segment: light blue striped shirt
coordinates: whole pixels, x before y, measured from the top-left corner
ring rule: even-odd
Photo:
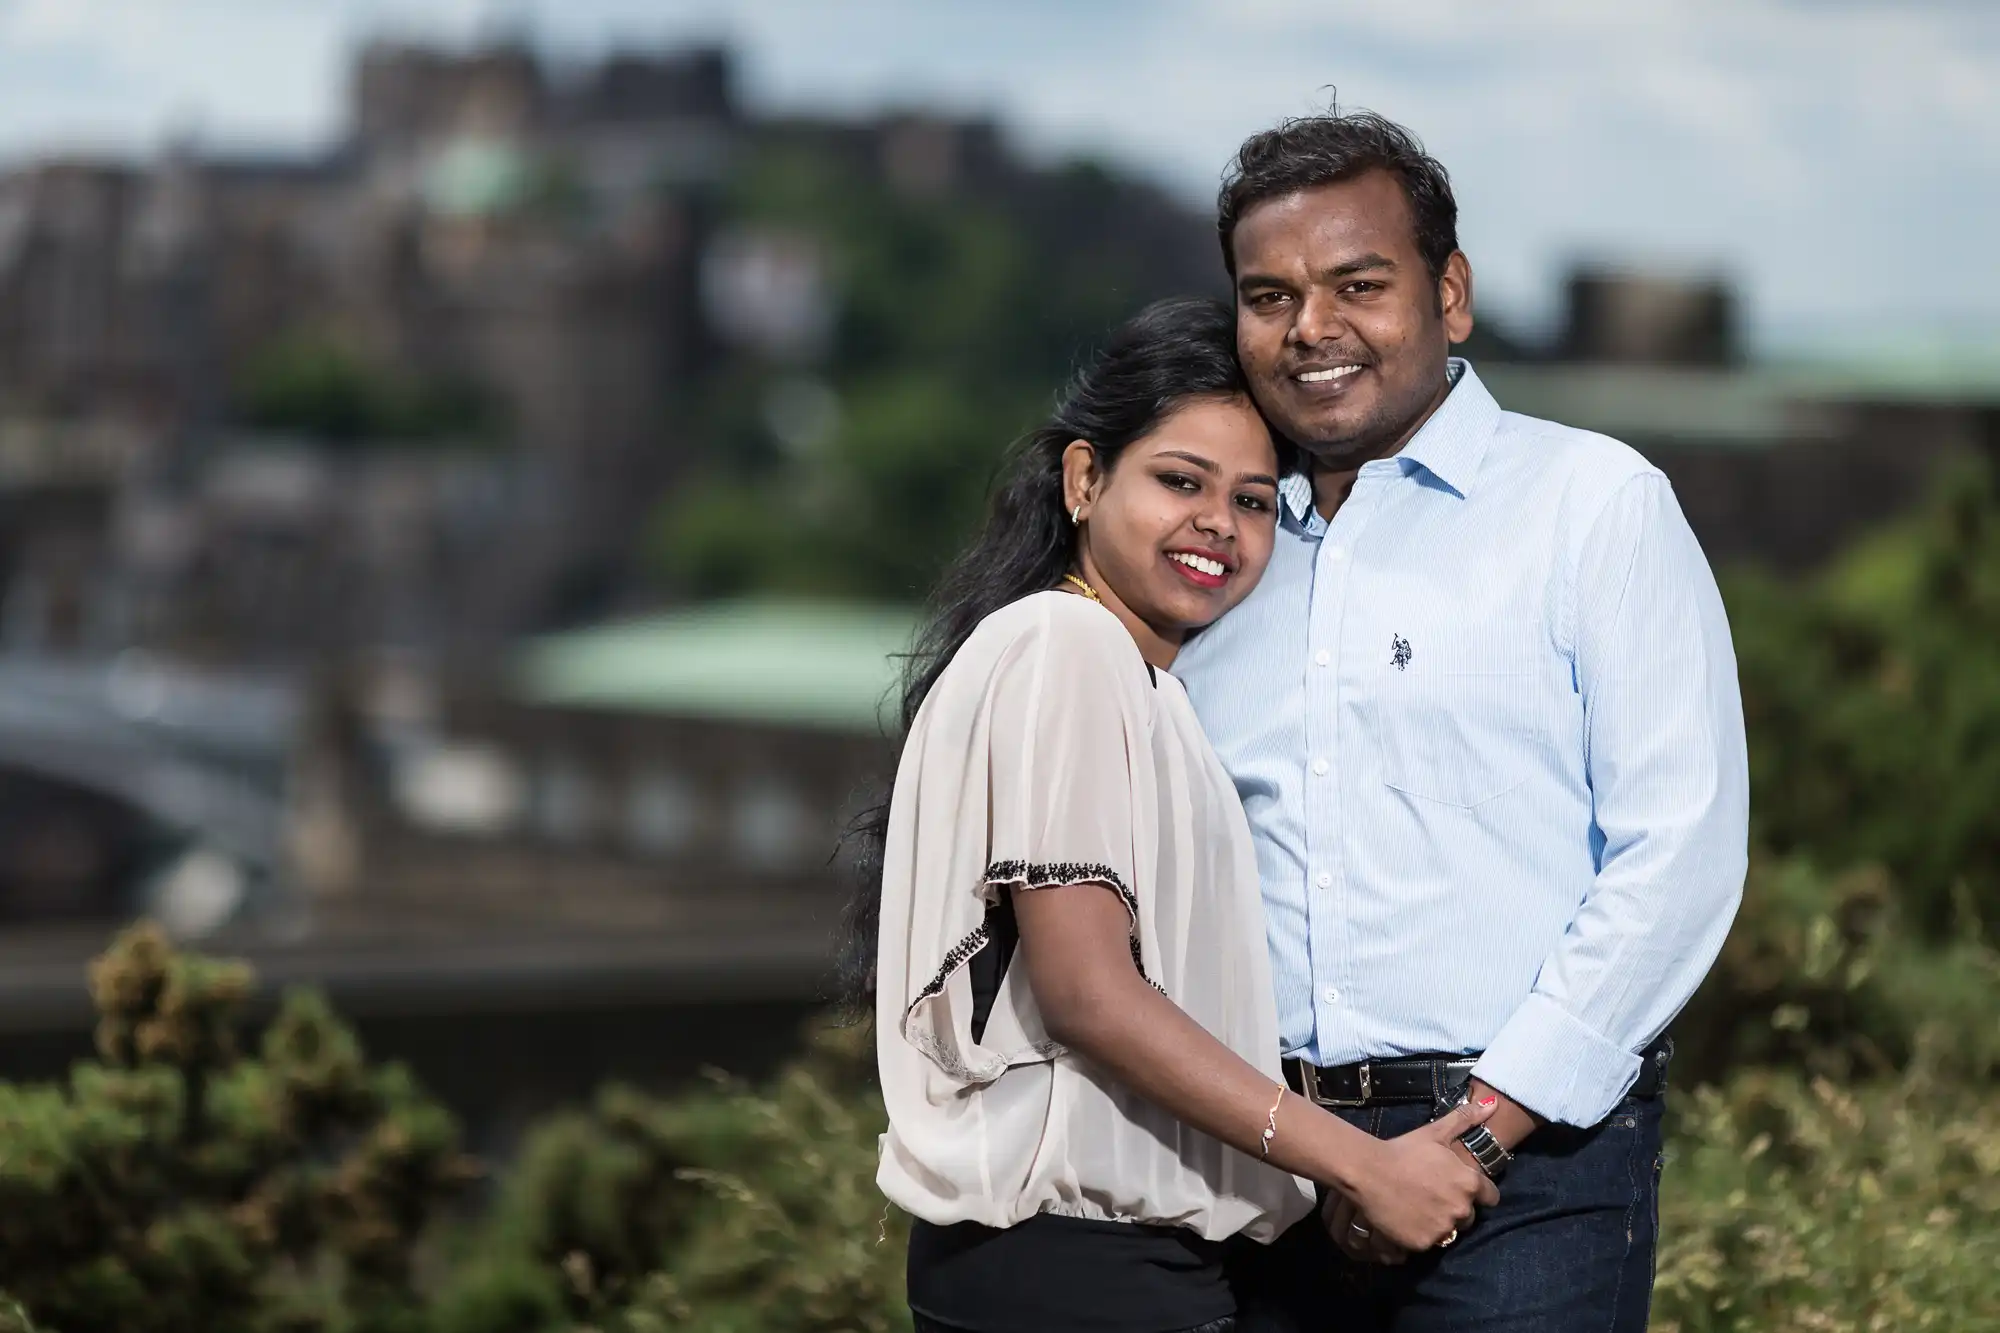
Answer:
[[[1330,523],[1317,514],[1304,478],[1288,479],[1274,557],[1262,583],[1243,604],[1184,648],[1174,667],[1240,793],[1256,837],[1283,1048],[1325,1066],[1419,1052],[1483,1052],[1475,1073],[1545,1118],[1587,1126],[1609,1114],[1637,1078],[1640,1051],[1667,1027],[1714,961],[1739,902],[1747,862],[1747,760],[1733,650],[1717,585],[1663,475],[1632,449],[1605,437],[1502,411],[1468,364],[1453,360],[1454,388],[1400,454],[1364,465]]]

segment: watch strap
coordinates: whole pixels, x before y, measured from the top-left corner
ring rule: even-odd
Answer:
[[[1505,1173],[1512,1159],[1512,1155],[1484,1125],[1479,1125],[1459,1136],[1459,1140],[1489,1179],[1497,1183]]]

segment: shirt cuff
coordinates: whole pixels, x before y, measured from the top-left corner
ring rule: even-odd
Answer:
[[[1605,1037],[1544,995],[1534,993],[1515,1011],[1475,1065],[1471,1074],[1545,1119],[1578,1127],[1592,1127],[1607,1117],[1636,1082],[1642,1063],[1638,1055]]]

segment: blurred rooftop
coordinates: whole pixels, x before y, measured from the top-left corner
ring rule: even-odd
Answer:
[[[516,683],[528,702],[790,725],[877,734],[884,726],[883,707],[898,678],[898,656],[907,649],[916,624],[911,610],[877,605],[762,599],[712,604],[539,638],[520,649],[514,664]]]
[[[1897,406],[1980,409],[2000,408],[2000,346],[1992,349],[1964,348],[1935,355],[1906,354],[1864,361],[1821,361],[1742,366],[1697,366],[1615,363],[1479,363],[1479,373],[1504,408],[1631,440],[1674,440],[1691,444],[1759,447],[1839,437],[1846,432],[1840,413],[1848,408]]]

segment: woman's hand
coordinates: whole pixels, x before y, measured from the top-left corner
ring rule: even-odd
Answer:
[[[1493,1183],[1457,1149],[1457,1139],[1492,1115],[1496,1102],[1489,1100],[1484,1104],[1467,1103],[1425,1126],[1383,1143],[1346,1193],[1352,1209],[1330,1209],[1328,1224],[1364,1225],[1370,1229],[1374,1259],[1381,1261],[1394,1252],[1388,1245],[1412,1252],[1434,1248],[1473,1219],[1476,1206],[1497,1204],[1500,1195]],[[1346,1236],[1333,1237],[1352,1253]]]

